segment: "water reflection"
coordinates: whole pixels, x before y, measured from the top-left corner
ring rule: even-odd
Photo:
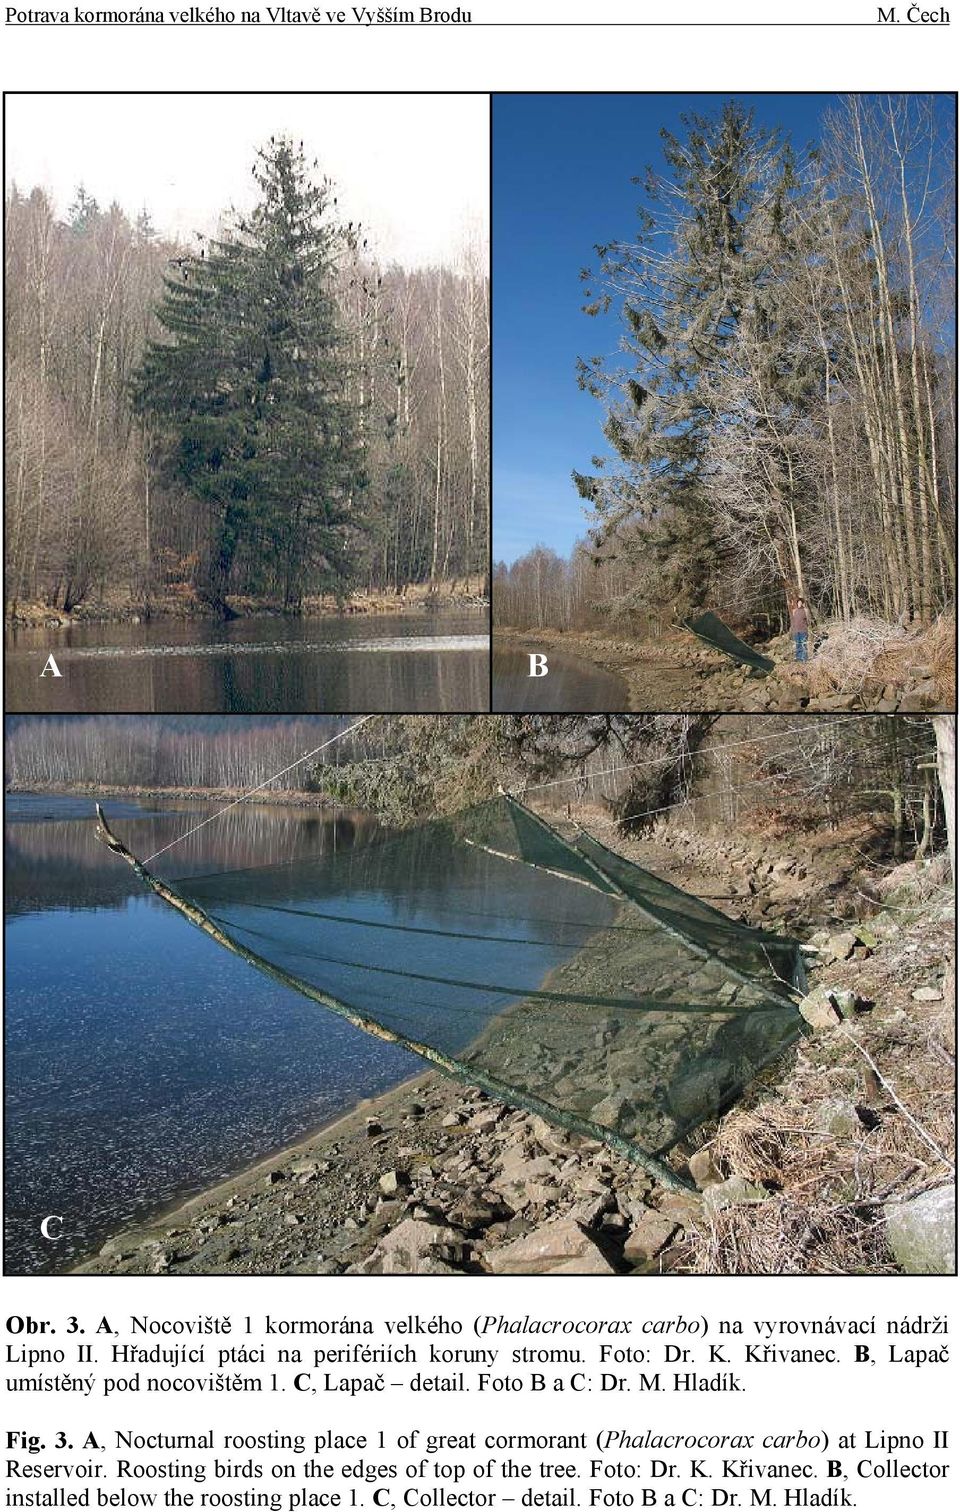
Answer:
[[[95,840],[92,799],[14,794],[8,799],[6,835],[6,1266],[16,1273],[65,1268],[115,1230],[276,1150],[360,1101],[424,1069],[422,1060],[352,1027],[228,953],[141,886],[133,872]],[[265,928],[274,942],[289,921],[296,925],[291,966],[302,973],[307,952],[320,966],[328,991],[356,976],[357,915],[371,920],[362,944],[367,1000],[434,1015],[458,1044],[467,1042],[481,1022],[538,981],[572,944],[549,936],[538,945],[512,940],[526,911],[520,893],[542,895],[541,875],[520,867],[494,879],[492,859],[466,850],[455,867],[427,833],[411,844],[388,835],[376,846],[377,823],[365,814],[244,804],[158,859],[155,868],[217,911],[240,899],[254,942]],[[122,839],[146,858],[213,811],[208,804],[110,801],[105,805]],[[491,949],[506,985],[482,988],[478,1013],[467,1012],[477,994],[433,978],[437,972],[485,979]],[[64,1241],[53,1248],[40,1237],[39,1220],[49,1212],[64,1214]]]
[[[487,709],[489,657],[486,640],[486,614],[480,611],[444,611],[387,616],[331,617],[320,619],[249,618],[224,624],[210,621],[161,622],[147,625],[77,625],[63,628],[8,631],[6,646],[7,708],[9,712],[178,712],[263,712],[466,711]],[[54,654],[63,677],[39,679],[47,655]]]
[[[95,839],[94,797],[8,795],[5,804],[5,911],[8,916],[55,908],[79,910],[120,905],[126,898],[143,896],[143,888],[130,868],[118,865],[116,858]],[[157,873],[169,878],[185,878],[201,873],[271,866],[327,856],[367,842],[380,831],[376,820],[368,815],[338,809],[333,811],[249,802],[221,814],[216,823],[187,838],[157,864]],[[138,802],[105,798],[105,813],[135,854],[145,857],[169,844],[216,810],[210,804],[172,800]]]
[[[530,651],[495,646],[493,653],[493,709],[498,712],[519,712],[538,711],[603,712],[622,711],[629,707],[628,690],[623,680],[587,661],[558,652],[552,648],[547,650],[548,674],[541,677],[530,677],[530,653],[538,649],[531,643]]]

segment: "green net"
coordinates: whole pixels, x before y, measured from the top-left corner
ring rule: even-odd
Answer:
[[[313,861],[185,879],[170,891],[210,919],[232,948],[368,1029],[411,1047],[451,1072],[522,1107],[533,1108],[564,1127],[603,1138],[637,1159],[662,1154],[704,1120],[718,1114],[799,1031],[794,992],[803,986],[801,956],[796,942],[744,926],[628,861],[583,833],[572,845],[525,807],[504,796],[451,817]]]
[[[719,650],[739,663],[761,672],[768,673],[774,669],[775,663],[743,642],[712,612],[707,611],[695,619],[682,621],[685,627],[715,650]]]

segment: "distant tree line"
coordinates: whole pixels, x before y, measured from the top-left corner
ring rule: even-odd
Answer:
[[[10,721],[5,742],[7,784],[17,789],[108,785],[117,787],[247,789],[265,781],[352,724],[351,717],[331,716],[273,719],[238,716],[118,716],[32,716]],[[295,766],[268,789],[301,790],[322,787],[322,771],[315,762]],[[350,734],[323,753],[323,762],[351,761],[357,754],[356,737]]]
[[[494,796],[503,788],[559,811],[602,808],[625,829],[642,830],[671,816],[686,826],[735,828],[747,821],[772,833],[840,827],[854,815],[882,814],[889,825],[891,859],[928,854],[941,843],[953,810],[954,720],[946,718],[804,716],[799,728],[794,717],[691,714],[591,715],[394,715],[374,717],[271,785],[273,789],[311,791],[401,825],[455,812]],[[5,746],[7,783],[18,790],[84,786],[248,790],[353,725],[351,716],[317,716],[298,719],[261,716],[23,716],[9,720]]]
[[[366,589],[401,593],[409,584],[483,586],[488,564],[488,284],[482,248],[466,248],[457,266],[410,269],[375,263],[362,228],[340,220],[335,192],[290,142],[278,137],[261,150],[254,168],[259,200],[249,215],[228,214],[220,234],[188,248],[158,236],[146,211],[133,221],[115,204],[104,210],[82,188],[62,221],[44,190],[10,191],[6,208],[6,549],[8,605],[40,603],[69,611],[120,592],[145,608],[169,595],[196,593],[223,612],[229,594],[267,597],[294,612],[308,595]]]
[[[788,602],[802,592],[819,616],[927,623],[956,595],[954,114],[933,96],[849,95],[825,114],[819,143],[799,156],[780,132],[760,127],[746,107],[731,101],[715,116],[688,115],[681,135],[662,131],[664,167],[642,177],[637,235],[597,246],[597,266],[582,270],[587,314],[618,316],[621,355],[580,360],[579,385],[603,404],[607,452],[573,482],[588,508],[590,529],[568,561],[538,548],[510,568],[496,568],[496,615],[500,623],[578,626],[600,616],[665,619],[708,606],[738,621],[781,621]]]

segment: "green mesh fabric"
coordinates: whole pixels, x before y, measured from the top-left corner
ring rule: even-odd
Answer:
[[[324,993],[405,1043],[430,1047],[481,1087],[491,1082],[522,1105],[534,1101],[566,1129],[608,1133],[639,1151],[661,1153],[733,1101],[759,1069],[796,1037],[800,1023],[791,989],[802,984],[797,944],[736,923],[582,834],[573,846],[523,806],[505,796],[450,818],[313,861],[183,880],[177,890],[253,957]]]
[[[707,611],[695,619],[682,621],[684,626],[714,649],[722,652],[737,662],[766,674],[774,669],[775,663],[743,642],[712,612]]]

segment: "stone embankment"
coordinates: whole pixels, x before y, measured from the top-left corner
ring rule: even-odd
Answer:
[[[105,1274],[648,1274],[660,1272],[941,1272],[953,1250],[950,1154],[952,1135],[952,897],[936,866],[921,877],[910,867],[886,891],[888,907],[806,931],[812,991],[798,1011],[806,1023],[804,1037],[729,1114],[674,1151],[670,1163],[690,1182],[690,1193],[668,1192],[606,1147],[431,1074],[396,1089],[299,1145],[154,1222],[114,1236],[80,1270]],[[807,855],[762,859],[737,846],[745,882],[742,897],[729,908],[743,917],[806,916],[829,905],[828,868]],[[701,842],[689,836],[687,864],[705,865]]]

